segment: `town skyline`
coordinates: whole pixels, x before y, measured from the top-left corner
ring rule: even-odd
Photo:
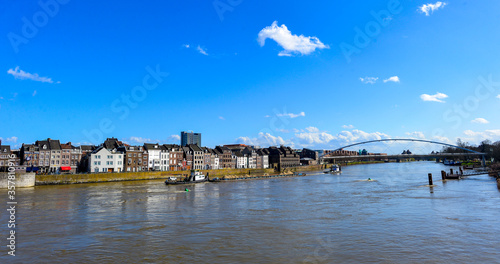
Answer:
[[[352,3],[325,2],[308,5],[298,2],[263,3],[244,1],[210,1],[201,3],[179,2],[173,3],[153,2],[136,5],[115,2],[101,3],[47,0],[39,2],[9,2],[3,12],[0,46],[5,52],[0,66],[0,105],[2,142],[15,148],[45,138],[54,138],[77,145],[96,144],[111,136],[135,146],[145,143],[176,143],[180,141],[179,131],[191,130],[202,132],[206,147],[238,143],[263,146],[286,145],[294,148],[333,149],[355,142],[386,138],[413,138],[455,143],[458,138],[475,145],[484,140],[499,141],[500,134],[500,73],[496,64],[500,58],[495,43],[500,43],[500,36],[492,33],[491,25],[500,24],[496,14],[500,8],[500,3],[493,1],[463,4],[453,1],[418,1],[411,3],[395,1],[367,1]]]

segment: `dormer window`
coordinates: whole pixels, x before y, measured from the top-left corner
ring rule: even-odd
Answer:
[[[43,149],[47,149],[47,146],[45,145],[44,144]]]

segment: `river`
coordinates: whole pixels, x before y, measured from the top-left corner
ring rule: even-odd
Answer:
[[[168,186],[157,180],[74,185],[42,186],[17,190],[18,208],[16,219],[16,257],[7,256],[8,213],[2,209],[0,220],[3,244],[0,263],[267,263],[500,263],[500,192],[494,179],[486,175],[470,177],[459,181],[440,181],[440,171],[450,168],[433,162],[414,162],[363,165],[344,167],[341,175],[314,173],[301,177],[263,179],[201,184],[185,186]],[[434,187],[427,186],[427,173],[434,173]],[[7,202],[5,188],[0,197]]]

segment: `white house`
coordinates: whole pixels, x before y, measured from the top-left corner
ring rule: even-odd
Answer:
[[[247,155],[245,155],[240,152],[235,152],[234,154],[236,157],[236,168],[240,169],[241,168],[247,168],[247,164],[248,160]]]
[[[109,150],[101,146],[92,152],[90,156],[89,165],[89,172],[99,173],[106,172],[123,172],[123,163],[124,155],[122,152],[114,150]]]
[[[144,147],[148,152],[148,169],[151,170],[160,171],[161,169],[161,149],[158,143],[154,144],[144,143]]]
[[[216,151],[212,149],[211,152],[211,169],[217,170],[218,168],[219,170],[219,155]]]
[[[169,156],[169,151],[164,145],[160,146],[161,151],[160,152],[160,170],[163,171],[168,171],[169,169],[170,163],[169,165],[169,160],[170,154]]]

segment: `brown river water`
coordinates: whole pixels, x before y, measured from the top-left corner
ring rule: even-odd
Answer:
[[[3,242],[0,263],[279,263],[500,263],[500,192],[494,179],[486,175],[470,177],[459,181],[441,181],[439,172],[450,168],[433,162],[413,162],[364,165],[344,167],[341,175],[310,173],[302,177],[277,178],[200,184],[184,186],[167,186],[161,181],[137,181],[76,185],[42,186],[17,190],[18,209],[16,217],[16,257],[7,256],[8,213],[4,208],[0,216],[0,234]],[[427,173],[434,173],[434,188],[427,186]],[[0,202],[7,203],[7,191],[0,188]]]

